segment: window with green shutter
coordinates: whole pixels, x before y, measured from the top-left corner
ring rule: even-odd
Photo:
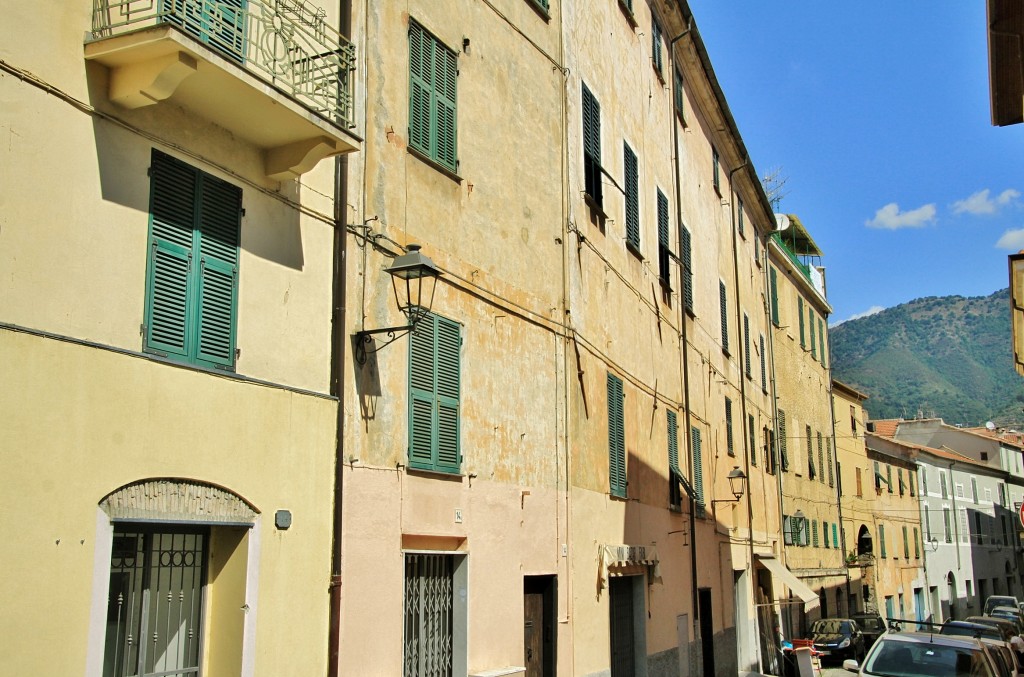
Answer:
[[[680,229],[681,240],[682,280],[683,302],[685,310],[692,314],[694,310],[693,277],[691,242],[691,235],[688,229],[684,225]]]
[[[725,422],[727,442],[727,452],[729,456],[735,456],[734,441],[732,406],[732,400],[728,396],[725,400]]]
[[[834,487],[834,477],[832,448],[830,436],[825,438],[826,454],[826,459],[828,466],[828,484],[830,487]]]
[[[669,216],[668,199],[659,188],[656,193],[658,228],[658,257],[660,282],[665,289],[671,289],[670,276]]]
[[[904,559],[909,559],[909,545],[908,526],[902,526],[903,547]]]
[[[776,327],[780,327],[780,320],[777,283],[777,270],[773,267],[769,267],[771,317],[771,321]]]
[[[751,349],[750,334],[749,319],[748,315],[744,312],[743,317],[744,349],[745,373],[747,378],[752,378],[752,370]]]
[[[815,333],[815,319],[813,309],[808,308],[809,338],[810,348],[812,359],[816,359],[817,351]]]
[[[457,89],[458,63],[456,54],[415,21],[409,22],[410,67],[409,147],[455,173],[458,169],[456,135]]]
[[[662,30],[657,20],[652,20],[652,64],[659,77],[662,77],[663,69],[662,42]]]
[[[609,371],[607,375],[608,420],[609,454],[610,494],[625,499],[627,490],[624,430],[624,398],[623,381]]]
[[[738,232],[741,237],[745,237],[745,222],[744,207],[742,198],[737,198],[737,224]]]
[[[839,548],[839,541],[838,526],[835,522],[832,525],[832,534],[833,548]]]
[[[811,520],[812,540],[812,547],[819,547],[818,525],[817,520]]]
[[[748,452],[751,465],[757,466],[758,462],[758,456],[756,442],[756,437],[755,420],[753,414],[748,414],[748,438],[749,448]]]
[[[716,148],[712,146],[713,174],[713,187],[717,193],[721,194],[720,173],[720,157]]]
[[[461,384],[461,325],[451,320],[429,313],[424,316],[409,337],[409,464],[411,468],[458,474],[461,465],[460,436]]]
[[[800,344],[801,348],[806,348],[804,311],[804,305],[802,297],[798,296],[798,301],[797,308],[798,306],[799,328]]]
[[[830,548],[829,535],[829,523],[826,521],[822,521],[822,539],[823,545],[826,549]]]
[[[917,527],[913,527],[914,549],[914,555],[915,559],[920,559],[921,547],[919,531]]]
[[[818,328],[819,350],[819,355],[820,361],[823,367],[827,367],[825,351],[825,333],[823,320],[818,317]]]
[[[696,427],[692,427],[691,432],[691,442],[693,462],[693,480],[692,484],[696,498],[696,516],[700,518],[705,518],[705,505],[703,486],[703,472],[702,451],[701,430]]]
[[[806,447],[808,463],[808,475],[810,479],[814,479],[816,476],[816,471],[813,454],[812,431],[809,425],[805,427],[805,431]]]
[[[670,508],[681,509],[682,500],[681,485],[682,472],[679,464],[677,412],[668,409],[667,414],[667,446],[669,470],[669,498]]]
[[[787,473],[789,469],[788,450],[788,442],[786,426],[786,414],[784,410],[778,409],[778,433],[781,470]]]
[[[761,384],[763,392],[767,393],[767,364],[765,350],[765,338],[762,333],[759,337],[760,358],[761,378]]]
[[[819,479],[823,484],[825,481],[825,473],[826,473],[824,464],[823,443],[823,437],[820,431],[817,434],[817,445],[818,461]]]
[[[674,69],[674,99],[675,111],[680,121],[684,126],[686,125],[685,114],[685,94],[683,84],[683,78],[678,69]]]
[[[547,14],[549,10],[549,0],[529,0],[531,3],[540,9],[543,10],[544,14]]]
[[[635,251],[639,253],[640,241],[638,167],[637,156],[625,142],[623,146],[624,162],[624,187],[625,209],[626,244]]]
[[[884,559],[887,555],[887,549],[885,537],[885,528],[883,524],[878,525],[878,534],[880,545],[880,556]]]
[[[603,207],[603,202],[601,152],[601,138],[600,105],[587,86],[582,84],[582,117],[584,168],[584,190],[599,208]]]
[[[720,280],[720,315],[721,329],[722,349],[724,353],[729,354],[728,310],[727,299],[727,292],[725,283]]]
[[[201,366],[229,370],[234,370],[235,360],[238,266],[242,197],[241,189],[154,149],[150,167],[151,185],[149,234],[145,306],[144,351]]]

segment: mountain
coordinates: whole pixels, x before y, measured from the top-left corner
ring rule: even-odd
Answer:
[[[865,406],[872,418],[913,418],[919,415],[943,418],[947,423],[977,426],[991,420],[1000,426],[1020,428],[1024,417],[1024,379],[1016,373],[1013,363],[1008,287],[985,297],[926,297],[893,307],[873,315],[845,322],[830,329],[833,377],[868,395]]]

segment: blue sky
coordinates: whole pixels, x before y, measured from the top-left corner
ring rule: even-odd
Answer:
[[[839,3],[803,0],[764,2],[733,0],[688,0],[697,25],[746,146],[760,176],[776,169],[786,180],[780,211],[797,214],[823,251],[828,297],[834,309],[830,324],[925,296],[983,296],[1008,286],[1007,255],[1024,248],[1024,124],[998,128],[990,123],[985,8],[983,0],[898,0]]]

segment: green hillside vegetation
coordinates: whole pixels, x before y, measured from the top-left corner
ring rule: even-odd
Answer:
[[[1024,417],[1024,379],[1016,373],[1013,365],[1008,288],[986,297],[926,297],[888,309],[874,315],[846,322],[830,330],[833,377],[870,396],[865,405],[872,418],[942,417],[947,423],[976,426],[992,420],[999,426],[1020,428]]]

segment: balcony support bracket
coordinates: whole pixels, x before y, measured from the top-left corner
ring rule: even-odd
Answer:
[[[111,101],[125,108],[134,109],[154,104],[170,97],[184,80],[197,71],[197,59],[181,50],[149,60],[111,68],[109,93]]]
[[[269,178],[280,181],[291,180],[310,170],[323,159],[343,151],[337,147],[336,142],[326,136],[320,136],[309,139],[305,139],[266,150],[265,158],[265,171]]]

